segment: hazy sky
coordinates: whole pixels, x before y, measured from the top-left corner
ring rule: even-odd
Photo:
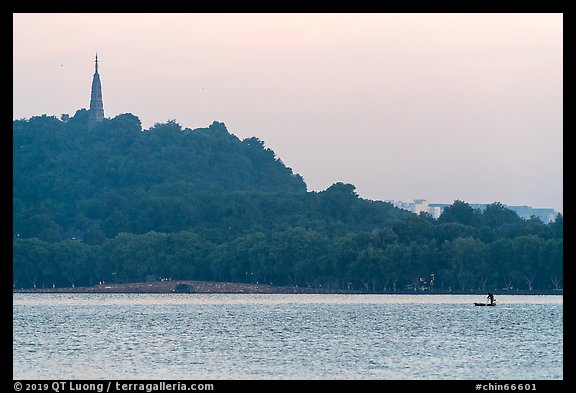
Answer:
[[[304,177],[309,190],[322,190],[339,181],[355,184],[359,195],[368,199],[410,201],[421,197],[433,203],[452,203],[456,198],[471,203],[499,203],[563,209],[563,14],[283,14],[13,14],[13,118],[24,118],[44,114],[60,116],[89,106],[95,51],[98,55],[106,118],[129,112],[140,118],[144,128],[172,119],[189,128],[206,127],[215,120],[225,123],[229,131],[242,139],[256,135],[282,159],[285,164]]]

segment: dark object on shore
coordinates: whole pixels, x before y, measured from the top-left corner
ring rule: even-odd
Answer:
[[[189,285],[184,283],[178,283],[173,290],[174,293],[193,293],[195,292],[193,288]]]
[[[496,303],[476,303],[475,301],[474,305],[477,306],[496,306]]]

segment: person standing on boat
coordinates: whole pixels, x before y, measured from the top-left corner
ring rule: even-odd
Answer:
[[[490,302],[490,304],[493,304],[494,302],[494,295],[490,293],[489,292],[487,298]]]

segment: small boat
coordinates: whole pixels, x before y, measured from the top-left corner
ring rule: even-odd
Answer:
[[[475,301],[474,305],[477,306],[496,306],[496,303],[476,303]]]

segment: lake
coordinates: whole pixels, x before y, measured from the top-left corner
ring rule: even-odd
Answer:
[[[167,294],[13,294],[13,379],[165,379],[263,380],[267,379],[442,380],[559,380],[563,379],[563,296],[497,295],[497,307],[475,307],[472,303],[486,301],[482,295],[333,295]]]

